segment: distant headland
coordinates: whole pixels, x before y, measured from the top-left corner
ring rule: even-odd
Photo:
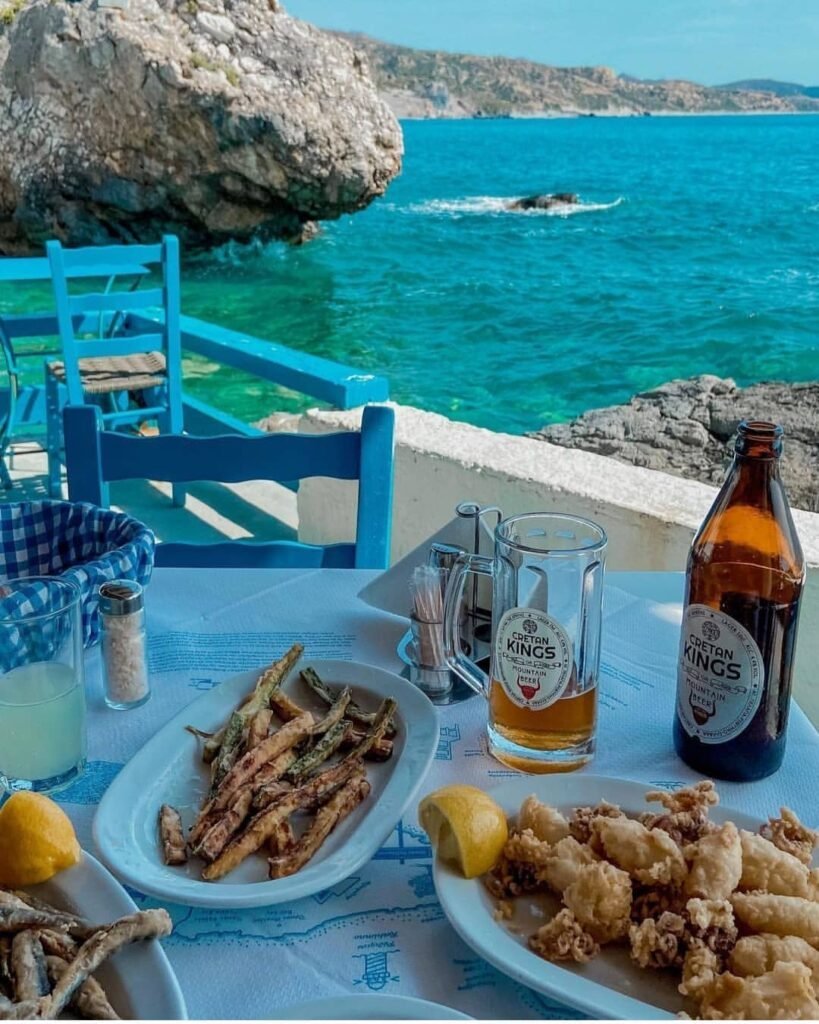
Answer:
[[[556,67],[522,59],[481,56],[419,49],[383,42],[363,34],[338,32],[366,57],[380,95],[399,118],[453,118],[567,116],[636,116],[658,114],[819,112],[819,88],[759,79],[711,87],[683,80],[643,80],[619,74],[607,67]]]

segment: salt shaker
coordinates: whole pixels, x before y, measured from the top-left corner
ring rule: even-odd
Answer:
[[[113,709],[124,710],[138,707],[150,698],[150,688],[148,674],[143,589],[139,583],[131,580],[114,580],[101,585],[99,591],[99,606],[102,628],[102,653],[104,694],[107,705]]]

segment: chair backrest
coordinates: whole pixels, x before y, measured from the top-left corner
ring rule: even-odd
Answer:
[[[54,239],[46,245],[55,299],[57,319],[66,373],[68,402],[81,405],[84,401],[79,369],[80,358],[125,356],[160,351],[166,358],[166,403],[171,409],[174,422],[168,429],[182,430],[180,303],[179,244],[176,236],[166,235],[158,245],[121,245],[67,249]],[[164,312],[163,320],[152,333],[129,334],[118,329],[131,312],[160,307]],[[78,337],[77,333],[95,313],[111,336]],[[103,289],[73,295],[68,282],[79,280],[107,280]],[[158,288],[137,288],[146,270],[155,266],[161,271],[162,281]]]
[[[381,406],[365,406],[360,431],[320,435],[274,434],[257,437],[234,435],[207,437],[172,435],[138,437],[101,429],[99,409],[93,406],[68,406],[63,413],[69,500],[108,505],[108,482],[140,478],[182,484],[203,481],[230,483],[253,480],[287,482],[319,477],[359,481],[356,541],[325,546],[286,541],[264,542],[230,541],[219,544],[160,543],[157,547],[157,566],[208,567],[317,567],[382,569],[388,565],[393,493],[394,410]]]

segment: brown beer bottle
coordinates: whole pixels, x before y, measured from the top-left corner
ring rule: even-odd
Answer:
[[[778,470],[782,447],[782,428],[767,422],[742,422],[739,427],[733,463],[718,496],[695,537],[689,554],[679,662],[674,738],[677,753],[691,766],[706,775],[735,780],[755,780],[769,775],[778,769],[784,756],[800,600],[805,577],[804,559]]]

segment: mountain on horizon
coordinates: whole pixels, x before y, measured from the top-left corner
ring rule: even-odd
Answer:
[[[422,50],[382,41],[361,33],[336,31],[366,57],[380,95],[400,118],[522,117],[568,115],[643,115],[655,113],[759,112],[786,113],[800,110],[819,112],[819,98],[804,92],[780,94],[772,90],[741,87],[710,87],[683,80],[642,80],[619,74],[607,67],[558,67],[519,58],[474,55],[435,50]]]
[[[819,99],[819,86],[806,86],[798,83],[784,82],[773,79],[746,79],[718,86],[715,88],[730,90],[765,91],[783,97],[790,97],[805,96],[815,99]]]

